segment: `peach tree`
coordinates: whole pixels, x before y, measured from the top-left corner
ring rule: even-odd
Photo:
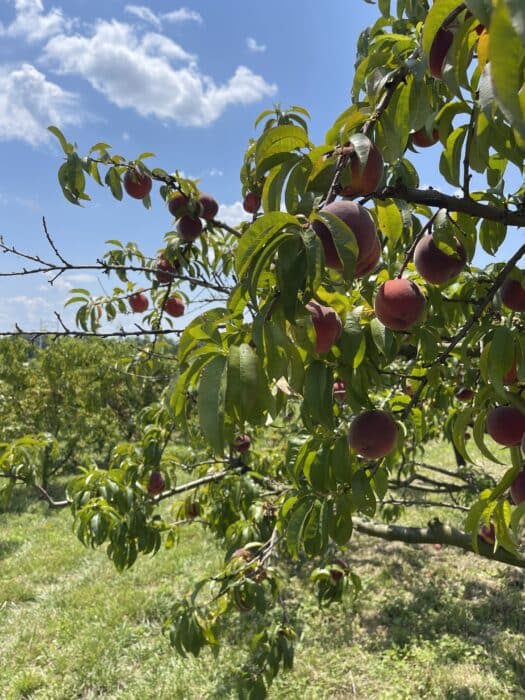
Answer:
[[[130,161],[100,142],[82,156],[56,127],[51,127],[65,154],[57,176],[65,197],[76,206],[88,201],[87,179],[109,188],[117,200],[129,195],[149,207],[154,198],[174,223],[151,258],[134,244],[112,240],[106,253],[90,267],[118,279],[112,295],[98,296],[76,289],[68,303],[76,305],[76,330],[63,323],[61,334],[108,335],[104,322],[131,310],[138,322],[120,335],[148,337],[151,354],[159,337],[177,337],[177,364],[160,403],[141,412],[140,438],[115,447],[108,468],[83,468],[68,484],[64,501],[47,498],[53,507],[71,507],[77,534],[86,545],[104,546],[118,570],[132,565],[138,556],[176,545],[181,528],[203,526],[215,535],[225,552],[223,569],[200,581],[188,597],[176,603],[164,629],[182,655],[218,645],[229,616],[240,614],[250,637],[251,659],[239,676],[239,693],[262,698],[277,672],[292,665],[296,629],[285,586],[292,572],[307,571],[322,605],[338,602],[347,586],[357,592],[360,578],[347,564],[354,531],[409,543],[441,543],[524,568],[519,531],[525,510],[523,458],[525,427],[525,272],[519,263],[525,254],[525,186],[511,186],[522,174],[525,148],[525,9],[521,0],[378,0],[378,20],[360,34],[351,104],[328,128],[323,144],[312,143],[304,107],[266,109],[259,117],[240,169],[243,205],[251,220],[233,228],[220,220],[218,203],[192,180],[151,165],[148,152]],[[464,513],[461,530],[434,518],[425,529],[395,524],[409,518],[411,506],[437,505]],[[12,478],[36,484],[31,465],[37,440],[22,453],[5,445],[0,467]],[[417,168],[420,149],[433,149],[439,156],[440,182],[421,188]],[[452,446],[457,469],[427,463],[425,447],[436,440]],[[46,231],[58,260],[32,259],[46,273],[66,274],[77,267],[63,258]],[[209,306],[180,331],[187,303],[204,289]],[[180,466],[166,452],[172,440],[192,446],[196,459]],[[472,263],[477,249],[496,256],[504,243],[512,252],[481,270]],[[478,453],[494,465],[489,475],[475,463]],[[465,440],[472,434],[475,455]]]

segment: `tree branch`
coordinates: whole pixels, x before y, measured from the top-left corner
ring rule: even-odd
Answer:
[[[423,507],[435,507],[451,509],[466,512],[470,510],[468,507],[454,504],[436,501],[428,501],[416,499],[417,500],[402,500],[389,499],[381,501],[381,505],[398,505],[408,507],[412,506]]]
[[[439,523],[434,523],[426,528],[419,528],[382,524],[354,517],[353,521],[354,529],[363,534],[389,541],[399,541],[411,544],[443,544],[462,549],[468,552],[476,553],[472,545],[472,539],[470,535],[450,526]],[[514,555],[500,547],[494,552],[491,546],[478,538],[478,555],[491,560],[497,561],[517,567],[525,569],[525,557],[521,554]]]
[[[465,213],[471,216],[519,227],[525,227],[525,213],[512,212],[507,209],[477,202],[469,197],[458,197],[446,194],[432,188],[426,189],[407,188],[402,182],[392,186],[386,187],[374,193],[372,198],[383,200],[391,198],[397,198],[409,203],[426,205],[446,209],[447,211]]]

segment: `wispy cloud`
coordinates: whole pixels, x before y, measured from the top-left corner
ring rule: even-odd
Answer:
[[[248,37],[246,40],[246,45],[248,49],[252,52],[257,53],[263,53],[267,50],[267,46],[264,44],[260,44],[252,37]]]
[[[160,18],[149,8],[144,6],[130,5],[126,5],[124,9],[128,13],[133,15],[137,17],[141,20],[145,22],[150,23],[160,28],[161,23]]]
[[[169,12],[162,15],[162,18],[169,22],[176,23],[190,21],[194,21],[198,23],[202,23],[202,16],[198,12],[184,8],[180,8],[180,9]]]
[[[152,9],[146,6],[138,5],[126,5],[124,9],[128,13],[134,15],[143,21],[151,24],[158,28],[162,26],[163,22],[174,23],[179,23],[191,21],[199,23],[202,23],[202,17],[198,12],[183,7],[179,9],[165,13],[156,14]]]

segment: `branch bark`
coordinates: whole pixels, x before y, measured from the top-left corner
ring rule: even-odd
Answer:
[[[485,558],[525,569],[525,557],[521,554],[514,555],[500,547],[496,551],[488,544],[478,538],[478,553],[473,549],[471,536],[457,529],[441,523],[437,523],[425,528],[420,528],[381,524],[359,518],[353,518],[354,529],[363,534],[389,541],[399,541],[411,544],[441,544],[459,548],[465,551],[475,553]]]
[[[373,194],[373,198],[381,200],[392,198],[400,199],[408,203],[419,204],[442,208],[450,212],[460,212],[475,217],[519,227],[525,227],[525,213],[512,212],[507,209],[480,203],[468,197],[458,197],[441,192],[432,188],[426,189],[409,188],[399,182],[394,186],[388,186]]]

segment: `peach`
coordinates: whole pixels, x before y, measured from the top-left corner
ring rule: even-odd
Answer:
[[[322,354],[327,353],[340,337],[342,332],[342,323],[340,318],[333,308],[324,306],[315,301],[311,301],[306,305],[306,309],[311,313],[316,336],[316,352]]]
[[[525,501],[525,471],[521,471],[513,482],[510,488],[511,496],[513,501],[515,505],[518,505],[524,501]]]
[[[465,266],[467,259],[466,252],[460,241],[456,239],[456,255],[450,255],[441,250],[433,241],[433,234],[422,237],[416,246],[414,253],[414,263],[417,270],[422,277],[428,282],[432,284],[441,284],[450,280],[457,276]]]
[[[168,208],[171,214],[176,218],[180,218],[182,215],[187,213],[188,197],[180,191],[177,191],[172,194],[168,200]]]
[[[245,197],[243,201],[243,207],[245,211],[249,213],[254,214],[259,210],[261,203],[261,198],[256,194],[252,192],[248,192]]]
[[[179,262],[172,263],[169,261],[161,254],[157,261],[157,269],[155,274],[159,283],[163,284],[167,284],[173,280],[173,275],[178,274],[180,266]]]
[[[513,406],[499,406],[489,410],[487,415],[486,426],[487,431],[494,440],[500,444],[507,446],[519,445],[525,432],[525,415],[518,409]]]
[[[199,196],[199,201],[201,208],[201,215],[205,220],[209,221],[214,220],[219,210],[219,206],[217,202],[211,195],[202,193]]]
[[[512,310],[519,311],[525,311],[525,271],[520,269],[519,274],[520,279],[516,279],[513,277],[507,277],[504,281],[501,287],[501,297],[503,304]]]
[[[412,144],[417,147],[422,148],[430,147],[436,144],[439,139],[439,133],[437,129],[433,128],[430,134],[425,128],[421,128],[411,134]]]
[[[490,522],[490,526],[482,525],[479,532],[479,537],[489,544],[495,544],[495,531],[494,524]]]
[[[137,292],[130,295],[128,301],[132,311],[140,313],[144,312],[148,308],[149,302],[147,296],[143,293]]]
[[[334,398],[337,402],[341,404],[345,402],[346,396],[346,383],[342,380],[338,380],[333,383],[333,394]]]
[[[379,260],[381,252],[381,246],[377,236],[375,224],[368,210],[358,203],[347,200],[340,200],[331,203],[322,209],[321,213],[326,212],[338,217],[353,231],[358,247],[358,254],[355,269],[355,277],[361,278],[370,273],[376,266]],[[312,223],[312,227],[322,242],[327,267],[342,271],[343,266],[338,254],[330,231],[326,225],[317,220]]]
[[[384,170],[384,163],[383,158],[378,148],[370,141],[370,146],[366,163],[362,164],[354,151],[353,146],[344,147],[342,153],[350,156],[350,161],[349,165],[351,176],[351,183],[342,190],[340,194],[345,197],[360,196],[365,196],[377,190],[383,178]]]
[[[513,384],[517,382],[517,367],[515,361],[512,366],[504,376],[502,380],[504,385],[509,385]]]
[[[453,42],[454,34],[451,30],[440,28],[435,36],[430,49],[429,58],[429,65],[432,76],[437,79],[442,79],[443,66],[448,52]]]
[[[182,240],[186,242],[192,242],[198,238],[202,231],[202,223],[200,219],[188,216],[189,215],[184,215],[178,220],[177,229]]]
[[[152,188],[152,179],[146,174],[134,168],[130,168],[124,173],[123,182],[124,188],[128,195],[137,199],[142,199],[148,195]]]
[[[406,331],[421,320],[425,311],[426,300],[418,285],[407,279],[388,280],[382,284],[375,298],[374,307],[377,318],[389,329],[394,330]]]
[[[458,400],[462,402],[467,402],[471,401],[474,397],[474,391],[469,388],[463,387],[456,391],[455,395]]]
[[[160,471],[155,470],[151,472],[148,483],[147,489],[149,494],[155,496],[161,494],[165,487],[165,481],[164,477]]]
[[[348,434],[348,439],[350,447],[362,456],[368,459],[377,459],[383,457],[394,450],[397,442],[398,432],[397,426],[391,415],[382,410],[368,410],[356,416],[351,423]]]
[[[183,301],[179,297],[173,296],[175,297],[170,297],[165,300],[163,306],[164,309],[167,314],[173,317],[180,317],[184,314],[185,310],[185,306]]]
[[[233,449],[242,454],[246,452],[250,449],[251,443],[251,439],[249,435],[245,434],[241,434],[236,437],[233,444]]]

